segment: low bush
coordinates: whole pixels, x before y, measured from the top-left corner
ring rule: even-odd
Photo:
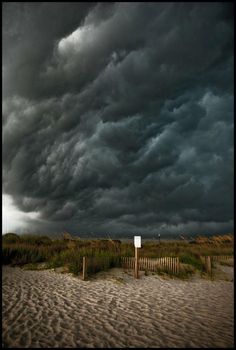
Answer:
[[[119,267],[121,266],[120,257],[120,256],[111,252],[103,251],[95,253],[93,256],[88,257],[88,261],[87,270],[88,275],[96,273],[100,271],[107,270],[110,268]]]
[[[189,265],[191,265],[197,269],[201,271],[204,269],[204,264],[200,258],[200,256],[196,254],[195,255],[188,253],[183,253],[185,254],[181,254],[179,258],[180,262],[181,263]]]
[[[8,234],[4,234],[2,237],[2,242],[4,243],[8,243],[8,244],[12,243],[16,243],[20,242],[20,238],[17,234],[13,233],[6,233]]]

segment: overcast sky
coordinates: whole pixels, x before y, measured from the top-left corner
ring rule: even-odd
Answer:
[[[127,3],[3,3],[3,217],[3,231],[22,231],[53,233],[65,230],[80,235],[92,232],[96,235],[173,234],[225,233],[233,231],[233,100],[233,3]]]

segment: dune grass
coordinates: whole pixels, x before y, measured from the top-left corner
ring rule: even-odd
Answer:
[[[63,238],[59,239],[52,239],[46,236],[38,235],[18,235],[11,233],[3,236],[2,243],[2,250],[3,264],[9,264],[13,266],[23,266],[27,264],[30,269],[37,269],[37,264],[44,262],[46,268],[66,267],[71,272],[76,275],[82,271],[82,262],[83,256],[88,256],[88,274],[91,274],[114,267],[121,267],[121,256],[126,256],[130,257],[134,256],[134,249],[133,242],[123,242],[116,240],[106,240],[102,239],[92,240],[82,240],[75,237],[68,239]],[[200,256],[213,255],[233,255],[233,236],[227,235],[225,239],[221,237],[216,236],[211,239],[202,237],[193,244],[183,241],[166,241],[158,242],[148,241],[142,244],[142,248],[140,248],[140,257],[155,258],[168,256],[179,257],[180,261],[183,265],[193,267],[188,269],[189,274],[194,268],[200,271],[204,271],[204,264]]]

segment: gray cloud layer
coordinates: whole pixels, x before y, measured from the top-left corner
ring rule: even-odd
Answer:
[[[35,211],[40,212],[40,218],[31,223],[35,230],[54,231],[65,229],[76,232],[119,233],[183,233],[216,232],[233,230],[233,5],[229,3],[5,3],[3,9],[3,191],[11,195],[19,209],[26,212]]]

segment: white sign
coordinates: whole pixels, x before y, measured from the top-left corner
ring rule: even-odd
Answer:
[[[141,236],[134,236],[134,244],[135,248],[141,248]]]

